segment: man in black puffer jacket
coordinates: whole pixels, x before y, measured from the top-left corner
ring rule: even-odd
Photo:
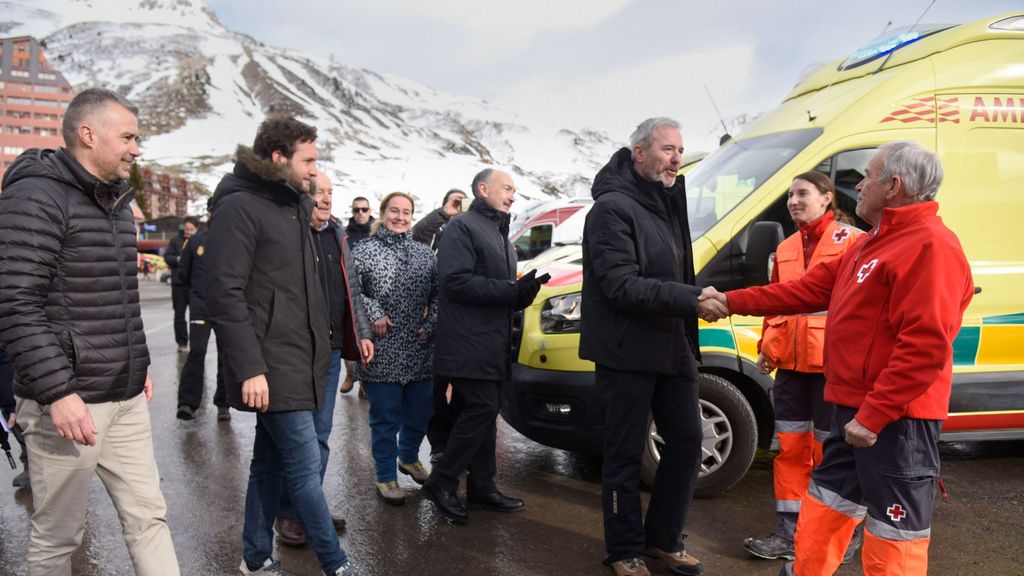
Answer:
[[[136,264],[135,226],[129,204],[134,195],[125,182],[138,151],[137,109],[122,96],[105,89],[87,89],[76,96],[65,112],[62,130],[67,149],[25,151],[6,172],[0,202],[0,340],[15,366],[16,417],[28,445],[34,508],[28,563],[30,574],[70,573],[71,556],[83,537],[92,472],[99,470],[118,513],[136,575],[178,574],[178,567],[166,519],[166,505],[159,488],[147,403],[152,394],[152,381],[147,374],[150,360],[140,310]]]
[[[668,118],[652,118],[641,123],[630,138],[630,147],[618,150],[596,176],[592,190],[595,203],[587,216],[583,238],[583,279],[580,357],[596,362],[595,379],[605,403],[602,491],[607,562],[618,575],[649,576],[641,556],[646,554],[663,562],[672,573],[696,576],[703,572],[702,564],[684,551],[682,532],[701,463],[702,430],[698,400],[697,362],[699,358],[697,317],[702,311],[696,288],[683,178],[676,176],[681,164],[682,140],[678,123]],[[659,434],[665,441],[645,522],[642,517],[640,490],[641,460],[648,429],[648,417],[652,412]]]
[[[223,354],[224,379],[230,405],[238,410],[256,410],[257,425],[244,514],[242,573],[280,573],[279,563],[273,560],[273,526],[282,489],[286,489],[325,575],[354,574],[334,529],[320,481],[321,458],[313,414],[323,403],[331,352],[329,317],[320,280],[311,225],[313,202],[306,194],[309,181],[317,176],[316,129],[290,117],[271,117],[260,125],[252,149],[240,145],[233,173],[224,177],[215,191],[207,248],[207,308]],[[372,356],[372,348],[361,352],[367,362]]]
[[[523,500],[503,496],[495,486],[495,447],[500,385],[510,377],[513,313],[532,302],[546,277],[535,278],[532,273],[516,282],[516,254],[508,238],[509,210],[514,200],[515,187],[511,176],[504,172],[488,169],[474,177],[472,188],[476,197],[467,213],[451,221],[442,237],[438,254],[439,314],[435,337],[434,374],[442,381],[451,383],[455,392],[462,396],[464,404],[454,423],[443,454],[423,487],[423,492],[450,521],[464,523],[470,518],[456,496],[460,474],[468,468],[472,471],[467,478],[467,500],[470,505],[506,512],[520,511],[524,508]]]

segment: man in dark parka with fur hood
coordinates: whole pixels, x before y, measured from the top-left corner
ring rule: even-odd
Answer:
[[[220,182],[214,196],[215,213],[210,225],[207,253],[210,275],[208,287],[209,313],[224,356],[225,383],[230,404],[238,410],[257,410],[257,422],[244,515],[242,574],[277,573],[280,564],[273,560],[273,526],[281,491],[287,489],[309,542],[325,574],[354,574],[335,532],[320,481],[320,453],[314,423],[314,411],[322,404],[330,354],[328,315],[320,282],[310,224],[313,203],[304,192],[317,173],[316,129],[290,117],[270,117],[260,125],[252,149],[239,147],[234,171]]]
[[[698,362],[697,317],[702,311],[695,280],[683,178],[676,176],[681,165],[682,141],[678,123],[668,118],[652,118],[641,123],[630,138],[630,148],[621,148],[595,178],[593,189],[595,204],[587,216],[583,237],[583,276],[580,357],[596,362],[595,379],[605,404],[602,491],[607,562],[618,576],[650,576],[641,555],[657,558],[673,573],[696,576],[703,572],[703,565],[684,550],[682,532],[698,475],[703,437],[698,399]],[[665,442],[645,521],[642,515],[640,491],[641,458],[651,413]]]

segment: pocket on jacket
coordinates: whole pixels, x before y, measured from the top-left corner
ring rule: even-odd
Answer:
[[[259,332],[261,340],[265,340],[270,333],[271,335],[275,314],[276,316],[276,311],[277,289],[271,291],[269,306],[267,308],[266,317],[263,321],[263,327]]]
[[[792,316],[774,316],[766,319],[767,327],[762,337],[761,353],[775,364],[781,363],[790,360],[792,355],[793,336],[792,329]]]
[[[58,333],[58,343],[68,359],[73,371],[76,369],[79,357],[78,348],[73,335],[69,330],[60,330]]]
[[[824,365],[824,342],[827,320],[827,316],[821,315],[811,315],[803,317],[807,325],[806,334],[806,340],[803,352],[807,360],[808,367],[821,369]]]

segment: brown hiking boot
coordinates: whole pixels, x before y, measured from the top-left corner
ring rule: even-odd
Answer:
[[[660,560],[671,573],[686,576],[700,576],[703,572],[703,566],[701,562],[694,557],[689,555],[683,550],[675,552],[667,552],[656,547],[649,545],[644,555]]]
[[[348,373],[339,388],[339,393],[343,394],[347,393],[352,390],[354,384],[354,380],[352,374]]]
[[[641,558],[630,558],[611,563],[611,567],[617,576],[651,576],[651,572],[647,568],[644,562]]]
[[[308,542],[301,523],[296,519],[291,519],[278,517],[275,522],[275,527],[277,534],[277,538],[279,542],[288,546],[305,546]]]

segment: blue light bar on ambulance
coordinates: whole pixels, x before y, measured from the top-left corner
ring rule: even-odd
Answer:
[[[944,24],[921,26],[917,28],[903,27],[895,29],[877,38],[855,52],[844,61],[839,67],[839,71],[845,71],[891,53],[901,48],[932,34],[952,27],[952,25]]]

